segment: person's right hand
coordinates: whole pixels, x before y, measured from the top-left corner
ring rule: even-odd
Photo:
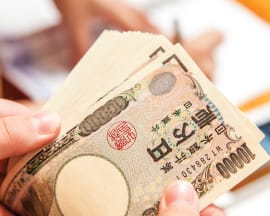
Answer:
[[[73,47],[74,58],[76,63],[80,59],[90,46],[94,39],[90,32],[91,25],[96,17],[102,17],[109,23],[114,25],[124,30],[148,32],[157,34],[161,34],[161,31],[148,20],[146,14],[121,0],[54,0],[63,18],[63,21],[68,29],[68,31]],[[222,34],[216,31],[212,31],[201,34],[192,39],[184,39],[180,42],[193,59],[210,80],[212,79],[215,67],[215,62],[213,56],[213,52],[222,40]],[[174,41],[174,38],[169,37],[174,43],[180,41]]]
[[[70,38],[74,49],[76,60],[79,60],[82,56],[87,50],[95,38],[90,34],[89,28],[93,27],[92,24],[96,17],[101,17],[105,20],[110,24],[114,25],[124,30],[130,30],[146,32],[159,33],[158,29],[149,21],[143,12],[135,8],[128,4],[124,1],[120,0],[54,0],[57,7],[62,15],[63,21],[66,26],[67,26]]]
[[[159,216],[215,216],[225,216],[225,212],[221,209],[213,205],[209,206],[200,212],[199,213],[199,208],[198,197],[193,187],[190,183],[183,181],[176,181],[170,185],[166,188],[160,202],[159,211]]]

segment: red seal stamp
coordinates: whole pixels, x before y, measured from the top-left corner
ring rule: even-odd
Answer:
[[[125,150],[129,148],[133,145],[136,140],[137,136],[137,133],[135,127],[130,123],[125,121],[121,121],[113,124],[109,129],[107,133],[107,140],[110,146],[115,149],[118,150]]]

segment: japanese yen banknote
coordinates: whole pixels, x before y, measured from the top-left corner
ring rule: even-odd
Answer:
[[[20,215],[43,216],[73,215],[109,216],[143,216],[158,215],[158,206],[161,193],[170,182],[179,179],[190,182],[194,187],[200,199],[200,208],[202,209],[258,168],[268,160],[269,156],[260,145],[263,135],[245,116],[228,101],[204,75],[179,44],[174,46],[163,37],[135,32],[122,33],[110,31],[102,34],[57,92],[45,105],[44,109],[58,111],[63,117],[63,128],[59,138],[42,149],[27,155],[12,165],[1,189],[1,199],[7,207]]]

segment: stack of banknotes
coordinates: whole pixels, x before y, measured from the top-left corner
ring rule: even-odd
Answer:
[[[73,70],[63,84],[43,108],[60,113],[63,119],[61,134],[54,142],[39,150],[14,161],[9,168],[9,173],[1,189],[1,198],[7,207],[20,215],[42,216],[49,215],[57,216],[64,215],[118,216],[157,215],[160,196],[167,184],[178,179],[190,182],[194,187],[199,197],[201,209],[213,202],[217,197],[231,188],[269,160],[269,156],[260,145],[263,135],[238,109],[231,104],[203,74],[179,44],[173,45],[164,37],[140,32],[129,32],[105,31],[94,44]]]

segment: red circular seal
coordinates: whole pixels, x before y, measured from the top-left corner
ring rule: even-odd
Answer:
[[[130,123],[126,121],[122,121],[112,124],[107,133],[107,140],[110,146],[115,149],[118,150],[125,150],[129,148],[133,145],[136,140],[137,136],[137,133],[135,127]]]

